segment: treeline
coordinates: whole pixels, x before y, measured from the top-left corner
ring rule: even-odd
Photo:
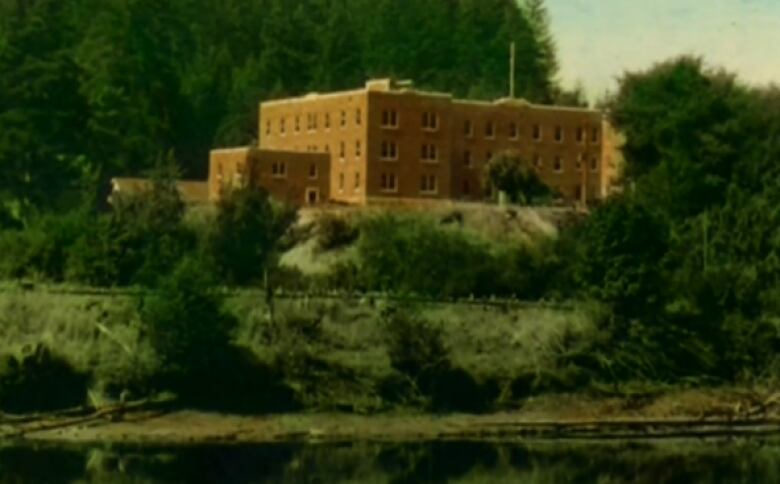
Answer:
[[[0,2],[0,195],[5,218],[27,224],[35,214],[80,203],[93,204],[103,199],[107,178],[143,174],[160,158],[174,156],[186,177],[204,178],[209,148],[256,142],[257,103],[269,98],[360,86],[368,77],[389,76],[413,78],[420,86],[480,98],[491,98],[507,94],[508,43],[518,44],[517,93],[537,102],[563,101],[581,102],[576,93],[564,93],[555,82],[557,62],[542,0],[528,0],[521,5],[513,0],[288,0],[228,1],[74,0],[4,0]]]

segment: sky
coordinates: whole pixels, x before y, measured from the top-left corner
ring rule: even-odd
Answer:
[[[780,0],[547,0],[553,34],[556,40],[561,68],[559,77],[565,86],[572,87],[578,80],[582,84],[589,98],[594,101],[607,90],[615,90],[616,78],[626,71],[644,70],[655,63],[682,54],[694,54],[702,56],[708,65],[723,67],[738,74],[741,79],[756,84],[780,83]]]

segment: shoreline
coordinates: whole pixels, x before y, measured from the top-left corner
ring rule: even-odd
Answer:
[[[258,416],[240,416],[183,410],[171,412],[149,411],[126,412],[119,421],[112,412],[75,419],[61,418],[35,420],[22,424],[1,423],[4,442],[67,444],[186,445],[317,444],[352,442],[391,442],[554,440],[658,440],[682,438],[707,438],[749,436],[760,437],[780,435],[780,417],[743,418],[713,417],[702,419],[687,417],[649,418],[615,417],[595,419],[546,419],[519,412],[478,415],[385,415],[364,416],[348,414],[289,414]]]

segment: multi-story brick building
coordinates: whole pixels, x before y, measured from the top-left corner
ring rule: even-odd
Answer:
[[[227,172],[238,173],[240,169],[227,167],[255,157],[258,166],[274,167],[274,161],[287,157],[288,165],[300,164],[303,168],[285,175],[289,190],[273,185],[274,176],[255,181],[273,192],[286,191],[286,198],[308,203],[314,200],[305,168],[318,164],[317,200],[361,204],[390,199],[483,199],[486,194],[483,178],[484,165],[495,155],[503,151],[513,151],[533,166],[542,180],[568,201],[590,201],[606,197],[615,179],[619,154],[615,135],[601,112],[587,109],[536,105],[519,99],[503,99],[492,102],[458,100],[447,94],[414,90],[408,82],[396,83],[390,80],[372,80],[362,89],[263,102],[260,106],[259,148],[240,151],[216,151],[212,153],[210,183],[212,197],[216,196]]]

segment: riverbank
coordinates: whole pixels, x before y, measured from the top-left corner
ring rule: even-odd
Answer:
[[[643,401],[621,398],[590,398],[584,395],[562,395],[529,400],[521,409],[482,415],[453,414],[443,415],[391,413],[372,415],[361,415],[338,413],[311,413],[245,416],[137,406],[113,407],[81,415],[44,416],[16,422],[5,417],[0,425],[5,440],[21,440],[34,442],[169,445],[361,442],[461,441],[531,439],[646,439],[780,434],[780,408],[774,402],[775,396],[742,390],[684,390]]]

